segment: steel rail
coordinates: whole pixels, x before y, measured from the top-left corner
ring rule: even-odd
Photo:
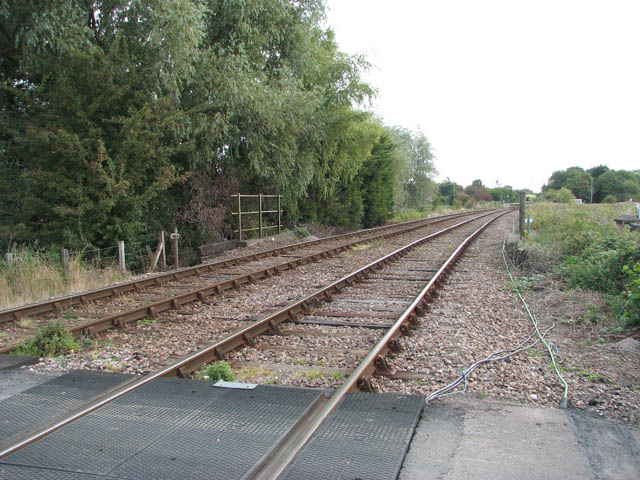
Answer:
[[[489,220],[464,240],[438,270],[428,283],[414,299],[384,336],[338,389],[330,397],[322,396],[321,405],[317,406],[300,419],[270,452],[248,472],[243,476],[241,480],[271,480],[280,478],[285,472],[321,425],[340,404],[348,392],[360,390],[363,385],[370,385],[366,377],[381,368],[386,369],[385,355],[394,348],[392,344],[398,336],[406,335],[410,333],[404,328],[406,323],[411,323],[416,311],[425,308],[432,294],[440,285],[449,271],[469,244],[488,226],[505,212]]]
[[[347,286],[363,279],[374,270],[379,270],[396,258],[404,256],[418,246],[462,226],[494,213],[490,212],[459,223],[412,242],[349,274],[300,300],[293,302],[277,311],[248,326],[241,328],[204,348],[176,361],[169,365],[148,375],[128,380],[116,386],[106,394],[97,397],[86,404],[43,425],[39,425],[28,431],[14,435],[0,445],[0,459],[34,442],[136,389],[161,377],[187,377],[202,365],[224,357],[225,353],[239,347],[253,344],[253,338],[269,330],[277,330],[279,324],[295,317],[301,312],[309,309],[320,300],[331,299],[333,293],[340,291]]]
[[[147,317],[155,318],[161,313],[172,309],[175,310],[186,304],[198,301],[206,302],[208,297],[221,294],[225,291],[282,273],[284,271],[296,268],[298,266],[316,262],[333,254],[341,252],[360,244],[369,242],[378,239],[396,236],[450,220],[450,217],[442,218],[436,216],[436,220],[426,224],[422,223],[412,226],[360,239],[303,257],[287,261],[280,264],[243,274],[227,279],[177,295],[163,299],[153,303],[73,326],[70,330],[74,338],[94,338],[98,333],[115,327],[124,328],[131,322],[137,321]],[[0,347],[0,354],[8,353],[25,342]]]
[[[18,321],[26,316],[56,311],[60,311],[73,305],[84,304],[103,298],[121,295],[125,293],[152,286],[158,286],[164,283],[207,273],[219,268],[234,266],[281,253],[288,252],[322,243],[339,240],[383,230],[387,230],[419,223],[431,224],[435,220],[451,218],[458,216],[471,215],[478,212],[465,212],[460,214],[452,214],[416,220],[362,230],[306,242],[300,242],[282,247],[278,247],[253,254],[181,269],[142,279],[125,282],[115,285],[55,298],[50,300],[20,306],[0,311],[0,323],[14,320]]]

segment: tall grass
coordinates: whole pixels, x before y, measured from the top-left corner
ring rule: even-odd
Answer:
[[[403,210],[395,212],[391,220],[392,223],[396,223],[409,221],[421,219],[427,215],[417,210],[413,210],[407,209],[408,210]]]
[[[18,247],[12,250],[14,260],[9,265],[3,255],[0,261],[0,309],[5,309],[68,294],[102,287],[125,279],[129,276],[121,274],[117,266],[113,264],[105,266],[83,262],[78,255],[71,255],[69,261],[69,271],[66,278],[63,273],[60,255],[52,254],[45,255],[32,249]]]
[[[548,251],[553,257],[560,258],[565,256],[578,254],[599,238],[614,236],[620,234],[613,219],[623,214],[635,214],[635,205],[628,203],[606,204],[562,204],[542,202],[532,204],[527,206],[527,214],[532,217],[531,234],[527,242],[534,243]]]
[[[569,287],[593,290],[603,293],[613,311],[624,322],[634,325],[640,325],[640,232],[630,232],[627,227],[621,231],[616,225],[614,219],[622,214],[635,214],[635,205],[628,203],[588,205],[539,203],[531,205],[528,211],[532,218],[532,232],[524,243],[529,265],[536,265],[538,270],[556,272],[565,279]],[[541,255],[540,251],[546,252],[547,256]]]

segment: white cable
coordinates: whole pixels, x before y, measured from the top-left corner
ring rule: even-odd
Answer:
[[[541,341],[541,338],[536,339],[533,343],[524,346],[538,333],[534,330],[526,339],[512,349],[507,349],[494,352],[483,359],[474,363],[468,368],[461,371],[461,375],[452,382],[429,395],[425,400],[428,402],[436,398],[463,393],[467,391],[467,377],[479,366],[487,362],[504,360],[520,352],[531,348]],[[450,392],[456,387],[464,380],[464,385],[463,389],[455,392]],[[552,325],[542,333],[542,337],[546,336],[549,331],[553,329],[555,325]]]

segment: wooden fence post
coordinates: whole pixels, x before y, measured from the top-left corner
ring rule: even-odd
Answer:
[[[524,234],[525,212],[525,192],[521,191],[519,194],[519,235],[520,239],[524,239]]]
[[[279,193],[278,198],[278,203],[277,207],[278,213],[278,232],[280,235],[281,231],[281,196]]]
[[[175,262],[175,268],[178,269],[179,267],[178,246],[178,240],[180,236],[177,231],[177,227],[174,227],[174,233],[171,234],[170,237],[173,242],[173,251]]]
[[[62,259],[63,275],[66,279],[69,275],[69,253],[68,249],[63,248],[61,254],[62,252]]]
[[[12,253],[6,253],[5,257],[7,265],[12,265],[14,261],[14,254]]]
[[[120,272],[124,274],[126,272],[125,251],[125,245],[124,241],[118,241],[118,250],[119,264]]]

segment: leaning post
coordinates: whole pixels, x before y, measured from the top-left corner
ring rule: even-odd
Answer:
[[[160,233],[160,237],[161,251],[162,251],[160,259],[161,261],[161,266],[163,270],[167,270],[166,255],[165,233],[163,230]]]

